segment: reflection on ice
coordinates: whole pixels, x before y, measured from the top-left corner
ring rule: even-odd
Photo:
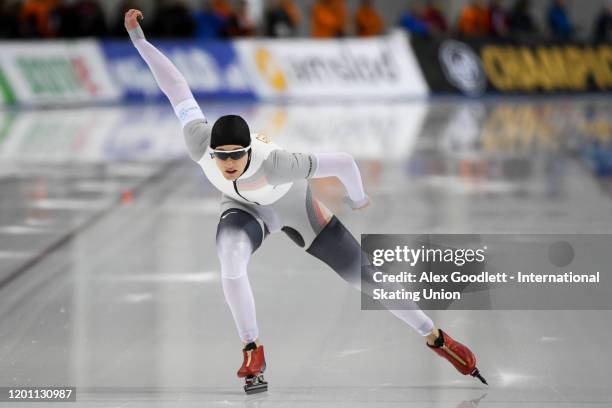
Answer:
[[[209,405],[278,407],[295,406],[458,407],[462,408],[587,406],[612,402],[610,356],[600,352],[585,333],[609,334],[609,311],[471,312],[434,312],[436,320],[477,349],[480,362],[492,384],[486,397],[482,387],[434,358],[418,336],[411,335],[391,315],[359,311],[359,300],[338,278],[280,236],[270,235],[254,256],[249,272],[270,358],[268,395],[245,398],[234,373],[242,355],[231,316],[224,302],[214,244],[219,195],[186,155],[179,126],[168,105],[49,111],[0,112],[0,281],[29,264],[28,271],[9,283],[0,294],[0,363],[0,384],[73,384],[79,387],[79,406],[121,405],[129,408],[179,405],[197,407]],[[264,132],[292,151],[345,150],[356,157],[373,204],[366,213],[338,212],[353,233],[530,233],[612,233],[610,198],[612,103],[604,98],[561,102],[520,100],[498,101],[441,101],[358,105],[202,105],[210,120],[230,112],[245,115],[254,131]],[[327,202],[341,201],[342,192],[333,178],[315,182],[312,189]]]

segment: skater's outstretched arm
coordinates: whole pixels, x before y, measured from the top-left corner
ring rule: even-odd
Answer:
[[[287,183],[295,180],[309,178],[337,177],[343,184],[348,194],[347,203],[354,209],[361,209],[369,206],[369,197],[365,194],[359,169],[351,155],[341,152],[312,154],[292,153],[282,150],[274,150],[263,163],[268,182],[274,185]]]
[[[210,128],[203,113],[194,98],[186,80],[170,60],[162,53],[147,41],[138,20],[144,18],[140,10],[130,9],[125,15],[125,26],[135,47],[150,69],[159,87],[171,103],[175,112],[183,127],[186,142],[191,158],[197,161],[202,157],[208,145],[210,136]]]
[[[369,205],[369,197],[365,194],[359,169],[352,156],[349,154],[341,152],[334,152],[332,153],[319,153],[315,155],[317,160],[317,166],[312,178],[336,177],[342,182],[348,194],[347,203],[354,209],[362,209]]]

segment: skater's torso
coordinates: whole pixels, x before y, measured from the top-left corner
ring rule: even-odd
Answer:
[[[308,178],[315,172],[316,160],[313,155],[286,152],[263,135],[251,134],[251,147],[249,164],[242,175],[235,181],[225,179],[217,165],[209,147],[211,126],[203,120],[194,120],[185,126],[184,131],[187,147],[191,156],[201,167],[212,184],[225,195],[239,202],[252,205],[270,205],[274,203],[290,191],[294,182]]]
[[[273,185],[269,181],[271,166],[263,164],[272,152],[281,148],[258,134],[251,134],[251,153],[248,166],[243,174],[235,181],[228,180],[221,174],[209,147],[198,162],[207,177],[215,187],[227,196],[242,203],[258,205],[270,205],[285,195],[291,189],[292,181]]]
[[[216,164],[209,147],[210,127],[204,121],[188,123],[184,130],[187,145],[190,155],[201,167],[212,184],[223,193],[220,209],[221,213],[230,208],[239,208],[252,214],[262,220],[270,232],[275,232],[286,226],[299,231],[305,243],[309,243],[329,220],[332,214],[319,202],[312,197],[307,179],[313,175],[316,169],[316,159],[314,155],[298,153],[289,153],[263,136],[255,134],[251,134],[251,156],[249,164],[244,173],[235,182],[225,179]]]

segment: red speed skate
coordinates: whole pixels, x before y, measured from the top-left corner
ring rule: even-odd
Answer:
[[[263,373],[265,371],[266,365],[264,353],[264,349],[262,345],[257,346],[255,342],[250,342],[243,349],[243,363],[237,373],[239,378],[245,378],[245,384],[244,389],[247,394],[251,394],[268,391],[268,383],[264,380]]]
[[[487,381],[482,377],[476,365],[476,358],[473,353],[468,347],[453,339],[446,333],[439,329],[439,335],[436,339],[434,345],[426,344],[430,349],[448,361],[461,373],[465,375],[470,375],[478,379],[483,383],[488,385]]]

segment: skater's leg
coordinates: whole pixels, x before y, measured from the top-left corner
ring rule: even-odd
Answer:
[[[236,208],[230,208],[223,212],[218,226],[216,239],[218,256],[221,263],[223,289],[226,301],[230,308],[241,339],[245,344],[243,351],[243,362],[237,373],[238,377],[245,378],[245,390],[247,394],[266,391],[268,386],[263,377],[263,372],[266,366],[263,346],[257,343],[258,331],[256,319],[255,304],[247,272],[247,267],[251,255],[261,244],[267,232],[264,224],[255,216],[244,210]]]
[[[340,221],[337,217],[333,216],[329,222],[320,232],[306,251],[327,264],[346,281],[357,289],[361,290],[362,249],[351,233]],[[422,336],[430,336],[435,330],[432,320],[421,310],[416,307],[406,310],[390,310],[394,315],[412,327]],[[367,264],[365,268],[371,268]]]
[[[364,276],[365,280],[361,282],[362,259],[367,262],[366,256],[362,258],[362,250],[359,244],[338,219],[334,216],[331,220],[319,233],[307,251],[330,266],[345,280],[360,291],[362,284],[370,285],[374,271],[368,262],[363,265],[366,271],[371,271]],[[415,329],[421,335],[426,337],[428,346],[439,355],[447,360],[460,372],[465,375],[471,375],[479,379],[486,384],[486,380],[481,376],[476,366],[476,358],[470,349],[435,327],[431,319],[414,304],[410,304],[411,308],[406,310],[390,310],[394,315]]]
[[[284,226],[282,230],[298,245],[305,248],[307,252],[326,263],[347,282],[359,290],[361,289],[361,247],[351,234],[324,204],[314,197],[307,183],[294,183],[293,190],[302,190],[288,197],[283,206],[289,209],[283,211]],[[392,310],[393,314],[408,324],[424,336],[430,335],[434,330],[433,321],[414,304],[411,310]],[[302,208],[304,212],[296,215],[295,209]]]
[[[247,266],[251,255],[260,245],[263,240],[264,232],[258,220],[252,215],[240,209],[229,209],[223,213],[218,225],[216,241],[218,256],[221,264],[222,282],[225,299],[231,310],[241,340],[245,343],[249,343],[258,339],[258,328],[256,318],[255,304],[247,272]]]
[[[322,203],[312,196],[311,192],[306,184],[294,183],[293,189],[301,188],[303,195],[291,194],[294,200],[286,199],[281,213],[284,226],[282,230],[298,245],[305,248],[307,252],[324,262],[356,289],[366,291],[371,287],[378,287],[373,277],[375,271],[366,256],[362,256],[362,248],[350,232]],[[476,376],[484,382],[475,365],[477,360],[469,349],[435,327],[432,321],[418,306],[414,301],[403,305],[405,310],[389,310],[397,317],[406,323],[427,339],[428,344],[432,350],[453,364],[461,373]],[[304,212],[296,214],[295,209],[303,208]],[[362,267],[364,271],[362,282]]]

